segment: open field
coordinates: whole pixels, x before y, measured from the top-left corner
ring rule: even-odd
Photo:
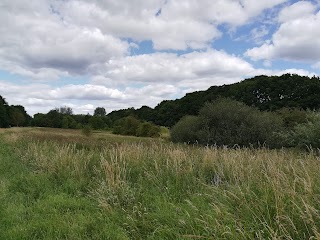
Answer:
[[[38,128],[13,128],[0,131],[0,239],[313,239],[320,239],[320,180],[318,176],[320,168],[320,160],[318,152],[301,152],[290,150],[244,149],[233,149],[179,145],[173,144],[161,139],[116,136],[108,133],[96,132],[90,137],[82,136],[81,131]]]

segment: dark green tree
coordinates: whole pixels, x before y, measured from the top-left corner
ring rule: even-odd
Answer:
[[[159,137],[160,135],[161,130],[160,127],[153,124],[149,122],[142,122],[144,123],[140,123],[136,131],[136,136],[143,137]]]
[[[93,116],[91,119],[90,117],[89,124],[90,125],[92,129],[98,130],[98,129],[102,130],[102,129],[106,128],[106,126],[105,122],[104,122],[102,117],[97,116]]]
[[[72,116],[68,115],[64,115],[66,116],[63,116],[62,123],[62,128],[67,128],[65,129],[69,128],[72,129],[76,129],[78,125],[77,123]]]
[[[118,134],[125,135],[129,135],[136,136],[138,127],[139,127],[140,123],[140,121],[133,116],[127,116],[129,117],[122,118],[116,121],[113,128],[113,133]]]
[[[106,111],[105,108],[101,107],[97,107],[94,111],[94,116],[98,116],[102,117],[106,115]]]
[[[282,127],[282,120],[277,114],[269,112],[262,112],[257,109],[248,106],[240,102],[228,99],[220,99],[212,103],[207,103],[200,111],[198,117],[186,117],[179,121],[173,128],[171,134],[174,141],[181,142],[189,142],[191,143],[198,142],[205,145],[227,145],[232,146],[236,145],[243,146],[257,146],[261,144],[275,145],[273,132],[281,131]]]
[[[73,114],[73,111],[71,107],[63,106],[64,107],[56,108],[55,110],[60,113],[62,114],[71,115]]]
[[[10,123],[11,126],[15,126],[17,127],[21,126],[25,126],[27,120],[24,114],[19,108],[11,106],[9,109]]]
[[[6,101],[3,97],[0,96],[0,127],[2,128],[6,128],[10,126],[10,119],[8,113],[8,105]]]

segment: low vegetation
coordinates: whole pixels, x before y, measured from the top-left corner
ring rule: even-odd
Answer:
[[[259,146],[259,144],[266,144],[269,146],[275,145],[274,142],[275,139],[273,134],[282,130],[282,120],[277,114],[269,112],[261,112],[257,109],[248,106],[240,102],[228,99],[220,99],[212,103],[207,103],[200,111],[199,116],[188,116],[179,121],[171,130],[172,141],[179,142],[199,143],[205,145],[216,145],[221,146],[225,145],[232,146]]]
[[[85,136],[78,130],[60,130],[29,128],[13,128],[1,131],[0,143],[0,239],[311,239],[320,237],[320,206],[319,155],[318,151],[301,152],[294,150],[267,150],[269,149],[201,147],[197,145],[179,145],[170,143],[160,139],[117,136],[103,132],[94,131],[90,137]]]

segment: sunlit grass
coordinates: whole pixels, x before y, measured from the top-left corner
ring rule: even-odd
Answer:
[[[5,216],[0,225],[0,229],[8,239],[25,236],[40,239],[100,239],[251,239],[300,239],[319,238],[320,216],[320,181],[318,177],[320,158],[316,152],[299,152],[291,150],[239,149],[177,145],[161,140],[116,136],[109,133],[96,132],[90,137],[82,136],[81,131],[42,129],[5,130],[6,149],[2,151],[8,162],[1,165],[9,164],[9,157],[17,159],[10,163],[22,167],[12,176],[6,175],[0,181],[1,205],[0,212]],[[12,197],[17,201],[11,202]]]

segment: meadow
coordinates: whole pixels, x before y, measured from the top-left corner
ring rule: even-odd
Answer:
[[[126,137],[98,131],[89,136],[83,135],[80,130],[71,130],[40,128],[13,128],[0,130],[0,239],[244,239],[320,239],[320,179],[318,175],[320,171],[320,157],[318,150],[300,151],[292,149],[271,150],[267,149],[210,147],[170,143],[166,138],[150,138]]]

